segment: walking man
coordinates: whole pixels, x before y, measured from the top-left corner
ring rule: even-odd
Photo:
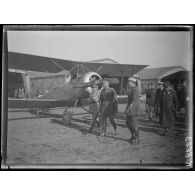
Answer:
[[[126,114],[126,124],[130,131],[132,135],[132,136],[129,140],[131,144],[138,144],[139,142],[138,122],[138,116],[140,113],[140,109],[139,94],[139,90],[137,86],[136,85],[136,78],[132,77],[131,76],[128,80],[129,93],[128,96],[128,101],[125,112]]]
[[[117,127],[115,122],[114,120],[116,112],[117,114],[118,108],[117,97],[116,92],[114,89],[109,86],[109,81],[107,80],[103,80],[102,84],[103,86],[103,88],[100,95],[100,113],[101,121],[102,131],[101,136],[104,136],[106,132],[107,120],[108,117],[109,119],[109,120],[113,127],[115,131],[115,135],[116,133],[116,129]]]
[[[164,88],[160,94],[159,100],[160,112],[160,123],[164,129],[164,135],[169,134],[170,128],[174,128],[175,126],[175,116],[177,116],[178,110],[178,104],[177,97],[175,92],[170,86],[170,82],[168,81],[167,80],[164,84]]]
[[[157,118],[159,118],[160,109],[159,105],[159,101],[160,93],[162,92],[163,88],[163,82],[158,81],[158,87],[155,94],[155,102],[154,107],[155,113]]]
[[[148,89],[146,93],[146,118],[148,115],[149,120],[152,120],[152,114],[154,106],[155,94],[155,89],[153,87],[153,83],[152,83],[148,85]]]

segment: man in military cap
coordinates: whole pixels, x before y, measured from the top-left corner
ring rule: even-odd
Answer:
[[[161,93],[163,89],[163,85],[164,83],[160,81],[158,81],[158,87],[155,94],[155,100],[154,107],[156,116],[159,117],[160,108],[159,105],[159,101],[160,93]]]
[[[189,96],[187,86],[187,82],[188,81],[184,80],[179,91],[178,95],[179,103],[178,101],[179,107],[178,105],[178,110],[180,110],[180,108],[184,108],[185,110],[185,117],[187,120],[188,108],[189,100]]]
[[[153,83],[149,83],[151,84],[148,84],[148,89],[146,93],[146,118],[148,114],[149,121],[150,120],[152,120],[152,113],[154,106],[155,95],[155,91]]]
[[[170,83],[169,81],[165,81],[163,90],[162,91],[160,94],[159,100],[160,112],[160,123],[164,129],[164,135],[169,134],[170,128],[174,128],[175,126],[175,116],[177,116],[178,107],[178,103],[176,94],[174,90],[170,87]]]
[[[140,113],[140,107],[139,96],[139,92],[138,88],[136,84],[136,78],[132,77],[131,76],[128,80],[129,93],[128,94],[128,102],[125,110],[126,116],[126,124],[130,131],[132,135],[132,136],[129,141],[130,141],[131,144],[138,144],[139,142],[138,122],[138,116]]]
[[[102,131],[101,136],[104,136],[106,132],[107,120],[108,117],[109,119],[109,120],[113,127],[115,131],[115,135],[116,133],[116,128],[117,128],[116,124],[114,120],[116,112],[118,111],[117,96],[116,91],[112,88],[109,85],[109,80],[104,79],[102,82],[103,89],[102,90],[100,96],[100,114],[102,127]]]
[[[89,111],[92,115],[92,120],[91,125],[89,130],[90,130],[91,132],[94,127],[96,122],[97,124],[97,126],[100,127],[99,122],[97,120],[99,113],[99,105],[100,97],[100,93],[98,89],[98,85],[93,85],[92,88],[92,92],[91,92],[89,100],[90,100],[89,109]]]

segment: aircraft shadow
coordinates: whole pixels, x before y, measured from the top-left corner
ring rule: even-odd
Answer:
[[[138,126],[139,131],[149,132],[156,133],[158,132],[156,131],[160,128],[155,127],[156,128],[152,127],[154,128],[151,128],[151,125],[145,125],[145,123],[143,127],[143,125],[140,125],[139,121],[138,124],[139,128]],[[117,124],[117,126],[125,128],[129,128],[124,124]]]

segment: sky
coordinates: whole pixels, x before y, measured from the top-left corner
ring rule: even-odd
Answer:
[[[190,32],[167,32],[137,31],[8,31],[8,51],[23,53],[69,60],[82,61],[87,61],[105,58],[110,58],[122,64],[137,64],[150,65],[149,68],[153,68],[171,66],[182,66],[188,70],[191,70],[191,49]]]

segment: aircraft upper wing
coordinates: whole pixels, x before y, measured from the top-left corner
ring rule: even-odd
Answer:
[[[31,71],[47,72],[52,73],[57,73],[63,71],[61,70],[66,70],[70,71],[71,69],[71,74],[74,74],[73,75],[77,73],[77,69],[73,67],[75,67],[78,65],[82,65],[84,69],[89,71],[97,72],[101,75],[114,76],[128,76],[132,74],[132,73],[135,74],[144,68],[148,66],[148,65],[123,64],[111,63],[100,63],[84,62],[74,61],[59,59],[40,56],[31,55],[27,54],[12,52],[8,52],[8,67],[11,69],[17,69]],[[80,69],[80,71],[83,71],[83,69]]]
[[[101,75],[110,76],[114,77],[115,76],[129,76],[135,74],[141,70],[148,66],[149,65],[143,65],[127,64],[123,64],[105,63],[91,63],[77,62],[81,64],[82,64],[86,67],[92,71],[96,72]]]
[[[8,68],[12,69],[16,69],[30,71],[46,72],[51,73],[57,73],[63,70],[61,69],[64,68],[66,70],[70,70],[73,66],[74,68],[74,63],[73,61],[63,60],[52,58],[34,55],[27,54],[21,53],[12,52],[8,52]],[[62,67],[62,68],[61,68],[54,63],[55,62],[59,63]],[[55,61],[52,61],[53,60]]]

